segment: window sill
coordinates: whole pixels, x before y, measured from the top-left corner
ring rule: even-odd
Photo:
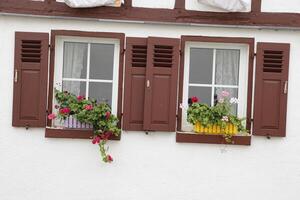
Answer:
[[[232,142],[226,142],[225,138],[221,135],[215,135],[197,134],[189,132],[177,132],[176,135],[176,142],[179,143],[197,143],[216,144],[222,144],[239,145],[243,145],[247,146],[251,145],[251,135],[238,135],[234,136],[231,138]]]
[[[93,135],[93,131],[90,129],[60,129],[48,127],[46,127],[45,133],[45,137],[48,138],[61,138],[80,139],[92,139]],[[116,136],[112,135],[109,139],[110,140],[120,140],[121,138],[121,134],[120,136]]]

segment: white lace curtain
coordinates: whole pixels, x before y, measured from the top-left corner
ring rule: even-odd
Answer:
[[[226,11],[233,12],[239,12],[244,11],[249,12],[251,9],[251,4],[250,6],[251,0],[198,0],[198,2],[203,4],[218,8]]]
[[[64,55],[63,78],[79,79],[81,78],[85,79],[86,78],[87,70],[87,45],[83,43],[66,43],[64,46]],[[84,82],[76,81],[64,81],[63,84],[64,88],[63,89],[71,92],[77,95],[85,95],[85,87],[84,89],[85,84]]]

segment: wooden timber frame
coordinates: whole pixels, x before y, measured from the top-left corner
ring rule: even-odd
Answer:
[[[70,8],[66,4],[58,2],[54,0],[35,1],[25,0],[0,0],[0,15],[16,14],[21,15],[60,17],[65,17],[100,20],[134,21],[168,23],[183,24],[233,26],[265,27],[278,28],[300,28],[300,13],[271,13],[261,12],[261,0],[252,0],[252,12],[223,13],[217,12],[208,12],[185,10],[185,0],[176,0],[175,7],[174,9],[161,9],[132,7],[132,0],[125,0],[125,4],[120,7],[103,7],[78,9]]]

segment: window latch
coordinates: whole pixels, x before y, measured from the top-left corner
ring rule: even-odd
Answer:
[[[284,90],[284,94],[287,94],[288,90],[288,81],[285,81]]]
[[[18,81],[18,70],[15,70],[14,78],[14,82],[17,83]]]

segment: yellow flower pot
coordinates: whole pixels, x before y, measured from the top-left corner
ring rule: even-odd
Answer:
[[[194,126],[194,132],[198,133],[202,133],[214,135],[226,134],[231,135],[236,135],[238,133],[238,129],[237,126],[233,125],[232,123],[228,123],[224,129],[220,128],[222,127],[218,125],[211,125],[205,126],[207,127],[202,126],[200,122],[197,122]]]

